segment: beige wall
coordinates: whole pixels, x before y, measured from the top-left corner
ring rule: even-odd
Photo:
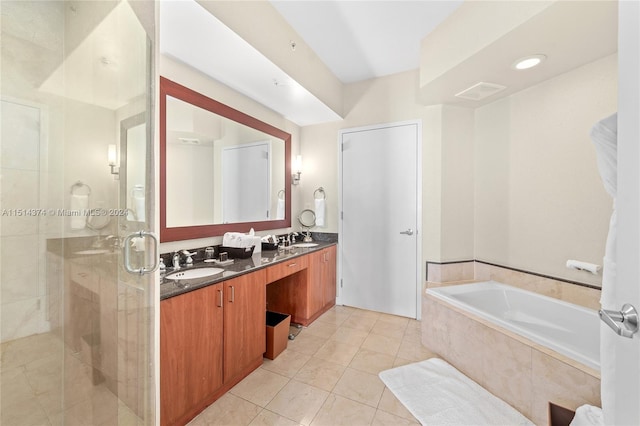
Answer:
[[[345,121],[305,127],[301,129],[301,153],[305,162],[301,183],[294,191],[299,193],[300,208],[313,208],[313,191],[321,186],[325,189],[327,200],[327,226],[315,231],[338,232],[338,185],[339,173],[338,132],[342,129],[409,120],[422,120],[423,130],[423,217],[422,226],[423,260],[464,260],[473,258],[473,110],[447,106],[424,107],[417,101],[418,70],[352,84],[345,86]]]
[[[293,190],[298,196],[300,209],[313,207],[313,191],[321,185],[327,192],[327,226],[316,231],[338,232],[338,133],[340,129],[421,118],[423,125],[423,261],[444,262],[477,259],[565,279],[599,285],[601,277],[566,269],[565,262],[570,258],[601,264],[611,205],[598,176],[594,151],[588,135],[591,125],[616,109],[616,56],[610,56],[476,110],[444,105],[425,107],[416,101],[417,70],[345,86],[345,121],[301,128],[301,152],[304,158],[304,169],[301,184]]]
[[[598,120],[615,112],[617,107],[617,55],[611,55],[476,110],[475,119],[475,255],[476,259],[525,270],[596,285],[600,284],[602,276],[566,269],[566,259],[575,259],[601,265],[612,202],[604,190],[597,171],[595,151],[589,137],[590,128]]]

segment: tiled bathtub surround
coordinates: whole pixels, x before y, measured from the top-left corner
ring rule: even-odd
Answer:
[[[511,405],[538,425],[547,425],[547,405],[549,401],[574,410],[582,404],[600,405],[600,380],[597,372],[513,333],[504,330],[491,323],[456,308],[429,295],[423,295],[422,343],[488,390]]]
[[[600,289],[576,284],[551,278],[476,261],[462,261],[464,262],[446,263],[442,264],[432,263],[427,263],[427,288],[441,284],[456,284],[461,281],[487,281],[492,280],[507,284],[592,309],[599,309]]]

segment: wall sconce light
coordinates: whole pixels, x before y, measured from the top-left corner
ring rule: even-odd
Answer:
[[[292,184],[295,185],[299,184],[302,170],[302,157],[303,156],[300,155],[296,156],[293,162],[292,167],[293,172],[292,175]]]
[[[109,164],[111,170],[111,174],[114,175],[114,179],[118,179],[119,177],[119,168],[116,166],[117,162],[116,163],[117,157],[117,149],[115,144],[109,144],[108,147],[108,166]]]

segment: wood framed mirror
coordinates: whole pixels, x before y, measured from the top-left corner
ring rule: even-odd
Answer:
[[[291,226],[291,135],[275,127],[170,80],[160,76],[160,240],[164,242],[219,236],[227,232],[242,232],[287,228]]]

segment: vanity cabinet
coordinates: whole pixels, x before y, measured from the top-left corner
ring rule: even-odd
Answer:
[[[331,246],[320,250],[312,252],[305,256],[298,257],[286,262],[267,268],[267,305],[269,310],[290,314],[292,322],[301,324],[306,326],[335,304],[336,288],[336,246]]]
[[[224,284],[220,283],[195,291],[187,293],[162,301],[160,309],[160,385],[161,393],[160,416],[162,425],[184,424],[207,405],[207,400],[223,385],[223,321],[224,309],[220,302]]]
[[[184,425],[250,373],[261,365],[266,347],[266,309],[291,314],[293,322],[307,325],[335,304],[336,290],[336,246],[331,246],[300,256],[293,257],[267,267],[162,300],[160,306],[160,424],[165,425]]]
[[[309,311],[308,316],[311,321],[324,312],[335,304],[336,292],[336,246],[331,246],[310,255],[310,278],[308,298]]]
[[[224,381],[228,383],[246,375],[248,367],[260,365],[266,348],[266,304],[265,271],[262,270],[235,278],[224,282],[224,294],[225,298],[224,311]]]
[[[202,410],[261,364],[266,342],[265,320],[266,300],[264,270],[245,275],[164,300],[160,307],[160,359],[161,425],[185,424]]]

